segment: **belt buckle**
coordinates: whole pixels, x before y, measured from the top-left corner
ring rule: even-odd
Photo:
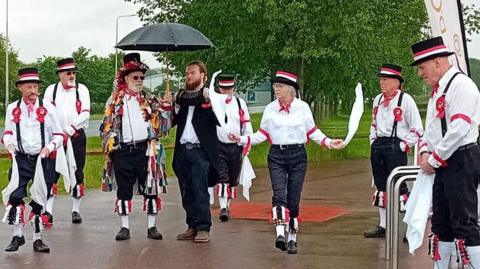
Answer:
[[[287,149],[287,146],[285,145],[279,145],[280,149],[282,150]]]
[[[193,149],[193,144],[188,142],[185,144],[186,149],[190,150]]]

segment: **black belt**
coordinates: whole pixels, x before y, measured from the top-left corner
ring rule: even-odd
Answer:
[[[17,151],[16,154],[17,154],[22,157],[28,159],[32,160],[36,160],[38,158],[39,154],[32,154],[22,153]]]
[[[125,150],[131,150],[129,151],[136,149],[146,149],[147,147],[147,141],[145,140],[136,142],[129,143],[125,143],[121,142],[120,145],[120,149]]]
[[[199,143],[192,143],[188,142],[180,145],[183,146],[188,150],[190,150],[196,148],[202,148],[201,144]]]
[[[457,149],[459,151],[466,150],[477,146],[478,145],[475,141],[474,143],[467,144],[462,146]]]
[[[278,145],[272,144],[271,146],[272,148],[284,150],[285,149],[289,150],[290,149],[297,149],[304,148],[304,144],[294,144],[282,145]]]

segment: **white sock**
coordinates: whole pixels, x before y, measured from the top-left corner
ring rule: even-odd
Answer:
[[[42,239],[42,232],[37,232],[39,233],[34,232],[33,237],[33,241],[35,241],[39,239]]]
[[[379,226],[383,227],[381,228],[386,228],[386,209],[384,208],[379,208],[379,212],[380,220]]]
[[[81,199],[82,198],[76,199],[72,197],[71,200],[72,198],[72,212],[76,212],[80,213],[80,209]]]
[[[470,267],[467,268],[480,268],[480,246],[467,246],[466,249],[469,257],[470,263]]]
[[[156,226],[156,216],[154,215],[147,215],[148,228],[151,228]]]
[[[55,197],[53,196],[49,198],[48,198],[46,206],[46,211],[53,215],[53,209],[54,201]]]
[[[124,227],[128,229],[129,229],[129,219],[128,215],[122,215],[120,216],[121,222],[122,227]]]
[[[227,198],[225,197],[219,197],[219,200],[220,208],[227,208]]]
[[[14,225],[13,236],[17,236],[21,237],[23,235],[22,228],[22,224],[16,224]]]
[[[285,236],[285,226],[281,225],[276,225],[278,226],[274,226],[276,227],[276,231],[277,237],[281,235],[284,236]]]
[[[229,208],[231,203],[233,199],[228,199],[227,206]]]
[[[295,233],[289,233],[288,237],[288,241],[292,241],[296,242],[297,236],[297,234]]]

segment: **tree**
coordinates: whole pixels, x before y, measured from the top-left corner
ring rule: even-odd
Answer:
[[[17,79],[17,73],[18,69],[23,65],[18,58],[18,53],[13,49],[11,44],[9,44],[9,89],[9,101],[15,100],[20,96],[20,92],[16,89],[15,83]],[[5,105],[5,78],[6,64],[5,66],[6,61],[5,57],[6,45],[6,38],[0,33],[0,90],[1,88],[0,95],[1,104]],[[5,107],[2,107],[0,112],[4,116]]]

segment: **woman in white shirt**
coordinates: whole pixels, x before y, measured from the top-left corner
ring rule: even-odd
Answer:
[[[307,168],[307,156],[304,144],[311,140],[328,148],[340,149],[344,147],[342,140],[329,138],[316,127],[309,105],[295,96],[299,86],[297,82],[297,75],[289,72],[278,71],[273,79],[271,80],[276,99],[265,107],[260,126],[256,133],[246,136],[235,134],[229,134],[231,140],[248,146],[267,140],[271,145],[268,157],[268,164],[273,192],[272,201],[272,217],[276,230],[275,246],[283,251],[288,250],[288,254],[297,254],[296,235],[298,231],[298,221],[300,197]],[[285,235],[285,229],[288,224],[288,245]]]

